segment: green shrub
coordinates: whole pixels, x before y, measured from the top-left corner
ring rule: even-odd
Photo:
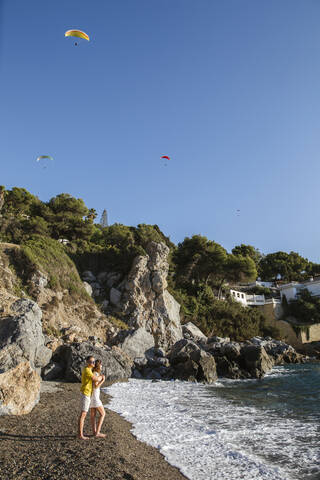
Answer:
[[[311,295],[307,289],[302,289],[297,299],[292,300],[288,302],[284,301],[282,303],[285,309],[285,317],[294,317],[297,324],[309,324],[320,323],[320,298]]]

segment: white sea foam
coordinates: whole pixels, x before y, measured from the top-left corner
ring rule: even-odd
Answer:
[[[178,467],[187,478],[194,480],[231,480],[235,479],[250,480],[285,480],[296,478],[294,474],[298,464],[300,472],[304,471],[308,474],[312,473],[312,465],[319,466],[319,455],[313,450],[298,444],[296,439],[305,435],[307,428],[310,441],[317,435],[317,428],[289,418],[276,418],[254,408],[235,404],[222,397],[218,394],[226,389],[219,388],[226,382],[219,382],[218,388],[185,382],[156,382],[136,380],[131,380],[127,383],[114,384],[106,390],[113,397],[108,407],[120,414],[133,424],[133,434],[139,439],[159,449],[170,463]]]

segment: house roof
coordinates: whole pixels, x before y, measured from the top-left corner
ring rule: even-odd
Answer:
[[[309,280],[301,282],[292,282],[282,285],[279,286],[279,289],[282,290],[294,287],[300,287],[317,284],[320,284],[320,277],[317,277],[317,278],[313,280]]]

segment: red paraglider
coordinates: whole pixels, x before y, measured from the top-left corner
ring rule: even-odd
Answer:
[[[165,159],[170,160],[170,157],[165,155],[160,157],[162,158],[160,159]]]

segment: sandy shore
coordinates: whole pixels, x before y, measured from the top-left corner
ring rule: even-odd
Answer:
[[[114,412],[108,410],[102,431],[107,434],[107,439],[97,439],[92,437],[86,442],[77,439],[75,435],[79,408],[79,384],[56,384],[45,382],[40,402],[29,415],[17,417],[0,417],[0,480],[23,479],[34,480],[41,479],[50,480],[57,479],[80,480],[113,480],[117,479],[134,480],[185,480],[184,476],[175,468],[169,465],[157,450],[137,440],[130,432],[131,425]],[[85,432],[90,434],[89,420],[86,420]],[[108,396],[102,393],[101,398],[105,404],[108,400]]]

